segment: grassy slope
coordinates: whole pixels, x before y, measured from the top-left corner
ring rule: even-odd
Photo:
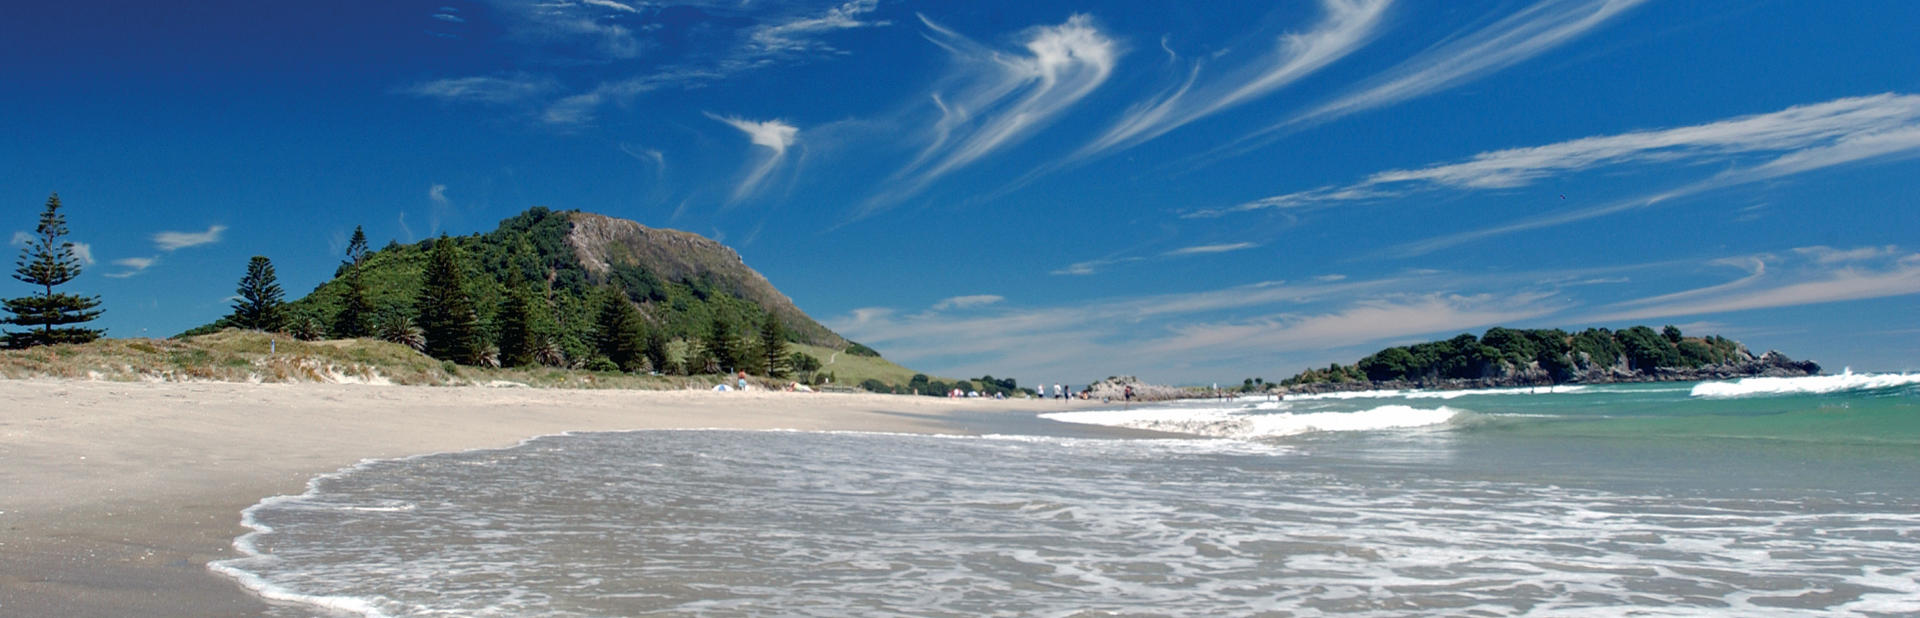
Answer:
[[[732,381],[725,376],[651,376],[552,368],[496,369],[452,366],[400,345],[367,339],[303,342],[284,336],[252,331],[227,330],[216,333],[173,339],[102,339],[88,344],[47,346],[23,350],[0,350],[0,376],[12,379],[46,377],[119,381],[323,382],[362,382],[419,385],[450,385],[516,383],[536,387],[658,389],[704,388]],[[903,385],[913,372],[880,359],[841,354],[833,368],[848,386],[868,377],[896,377]],[[833,354],[830,349],[796,345],[793,349],[818,354],[823,361]],[[754,378],[763,387],[785,382]]]
[[[789,344],[793,351],[806,353],[818,359],[822,366],[820,372],[834,374],[836,385],[857,386],[865,379],[875,379],[887,384],[905,386],[916,372],[880,357],[859,356],[824,347],[802,344]]]

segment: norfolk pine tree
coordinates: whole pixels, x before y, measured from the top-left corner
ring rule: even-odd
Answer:
[[[742,359],[730,325],[722,318],[716,316],[710,321],[708,338],[705,343],[707,356],[721,371],[735,371],[740,369]]]
[[[280,329],[283,293],[269,259],[263,256],[252,256],[237,289],[238,298],[233,305],[233,312],[228,318],[228,322],[239,328],[272,332]]]
[[[599,353],[609,359],[623,371],[636,371],[642,366],[641,360],[651,361],[645,350],[645,331],[644,321],[637,309],[617,286],[610,284],[602,287],[600,305],[597,315],[594,339]]]
[[[461,253],[453,240],[443,235],[434,244],[429,253],[424,283],[415,303],[420,325],[426,340],[425,352],[435,358],[470,364],[478,362],[485,347],[481,339],[478,317],[473,300],[465,288],[464,266]]]
[[[81,264],[74,252],[73,243],[60,239],[68,233],[63,215],[58,212],[61,205],[56,192],[49,197],[36,229],[37,236],[21,251],[14,278],[31,285],[40,286],[43,291],[34,295],[4,300],[5,310],[14,315],[0,322],[28,327],[27,331],[7,331],[3,337],[7,347],[21,348],[58,343],[86,343],[99,337],[103,330],[60,325],[84,323],[99,316],[99,298],[54,292],[53,288],[73,280],[81,273]]]
[[[766,374],[772,377],[782,377],[787,374],[784,365],[788,360],[788,348],[784,329],[776,315],[769,311],[759,328],[759,350]]]

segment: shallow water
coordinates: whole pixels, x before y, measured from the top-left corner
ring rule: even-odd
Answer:
[[[1212,436],[1181,440],[1129,440],[1023,436],[954,437],[784,432],[669,431],[553,436],[512,448],[375,462],[317,480],[305,496],[271,499],[248,512],[259,532],[242,541],[257,556],[221,565],[271,596],[300,601],[275,608],[285,615],[308,615],[324,604],[368,615],[911,615],[915,616],[1030,615],[1910,615],[1920,611],[1920,454],[1901,428],[1920,423],[1912,384],[1828,392],[1709,397],[1675,385],[1592,388],[1546,394],[1389,395],[1258,402],[1205,403],[1053,417]]]

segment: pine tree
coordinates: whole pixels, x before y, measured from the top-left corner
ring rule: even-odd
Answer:
[[[723,371],[739,370],[741,360],[731,327],[724,319],[716,316],[711,321],[709,327],[709,335],[705,343],[705,350],[711,366],[717,366]]]
[[[277,277],[269,259],[264,256],[252,256],[237,289],[238,298],[233,305],[233,312],[226,318],[229,323],[239,328],[266,331],[278,331],[281,327],[281,311],[283,303],[283,291],[277,283]]]
[[[350,266],[356,266],[362,264],[369,254],[367,240],[362,227],[357,225],[349,242],[346,252],[348,259],[345,263]]]
[[[609,285],[603,287],[596,323],[594,340],[599,353],[609,359],[623,371],[635,371],[641,368],[642,361],[651,361],[645,350],[645,330],[644,321],[637,309],[617,287]]]
[[[436,358],[471,364],[478,362],[485,348],[473,299],[467,291],[461,252],[454,241],[443,235],[435,242],[429,252],[424,284],[415,302],[420,324],[426,340],[425,352]]]
[[[507,293],[498,317],[499,332],[498,341],[501,365],[510,367],[531,365],[535,363],[536,334],[534,330],[533,301],[529,292],[521,287],[511,287]]]
[[[365,337],[373,335],[375,310],[369,298],[369,292],[363,278],[363,268],[357,265],[348,264],[343,278],[345,285],[341,309],[335,316],[332,327],[334,336],[342,338],[354,338]]]
[[[784,329],[777,316],[768,311],[759,329],[759,349],[760,357],[764,362],[764,369],[767,376],[782,377],[786,375],[785,365],[789,353]]]
[[[64,217],[58,211],[61,206],[57,193],[49,197],[36,229],[37,236],[21,252],[14,279],[43,288],[41,292],[28,296],[4,300],[5,310],[14,315],[0,322],[28,327],[26,331],[6,331],[4,339],[8,347],[20,348],[59,343],[85,343],[98,338],[104,330],[60,325],[84,323],[100,316],[99,298],[54,292],[53,288],[71,281],[81,273],[81,264],[74,251],[74,244],[60,239],[68,233]]]
[[[645,335],[645,340],[643,352],[652,370],[664,372],[668,366],[667,337],[658,329],[648,329]]]

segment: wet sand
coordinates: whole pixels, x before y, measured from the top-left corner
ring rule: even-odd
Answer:
[[[265,610],[264,602],[205,566],[210,561],[234,557],[231,541],[248,530],[239,525],[239,512],[267,496],[302,492],[308,479],[369,459],[511,445],[529,437],[560,432],[686,428],[837,430],[927,433],[995,432],[998,420],[1028,424],[1034,411],[1081,406],[1057,401],[969,400],[887,395],[762,392],[566,390],[471,387],[420,387],[319,384],[135,383],[0,379],[0,577],[0,616],[254,616]]]

